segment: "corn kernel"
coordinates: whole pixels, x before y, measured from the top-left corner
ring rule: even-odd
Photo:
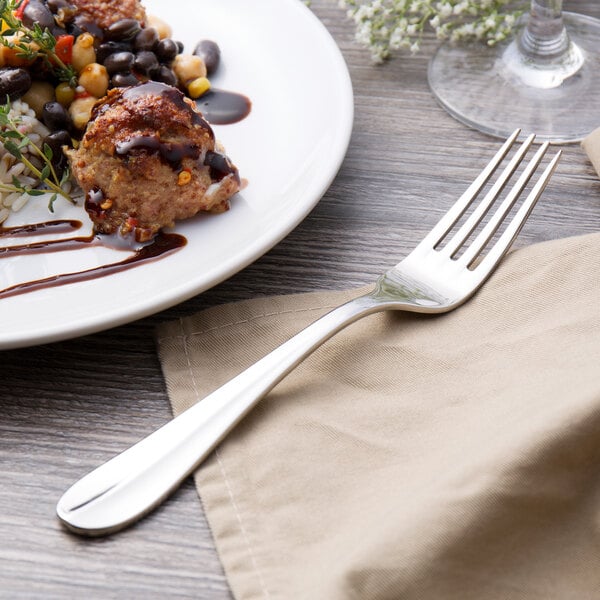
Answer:
[[[112,207],[113,203],[112,199],[106,199],[100,204],[100,208],[103,210],[108,210]]]
[[[191,180],[191,174],[188,170],[184,170],[179,173],[177,183],[178,186],[183,186],[189,184]]]
[[[189,94],[191,98],[195,99],[200,97],[210,89],[211,85],[209,79],[205,77],[200,77],[193,80],[189,83],[187,88]]]

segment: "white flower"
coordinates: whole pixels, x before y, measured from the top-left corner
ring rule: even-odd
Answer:
[[[456,4],[453,8],[453,14],[458,16],[462,14],[467,10],[469,5],[467,1],[463,1]]]
[[[451,16],[453,11],[453,8],[451,4],[446,2],[447,3],[442,3],[440,6],[439,12],[441,19],[445,19]]]
[[[528,0],[338,0],[339,6],[347,11],[348,17],[354,21],[356,26],[356,40],[370,50],[372,58],[375,62],[381,62],[387,58],[393,50],[407,49],[413,54],[419,51],[421,44],[421,37],[425,27],[430,27],[438,39],[450,38],[456,41],[480,39],[489,44],[494,44],[505,39],[517,22],[517,18],[527,8]]]

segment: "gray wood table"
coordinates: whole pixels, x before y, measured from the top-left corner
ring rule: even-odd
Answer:
[[[49,345],[1,352],[0,430],[0,598],[231,598],[196,491],[190,481],[148,518],[116,536],[92,540],[79,538],[63,530],[54,515],[56,500],[73,481],[170,419],[171,413],[153,337],[156,325],[213,305],[256,296],[328,289],[342,289],[365,284],[408,252],[468,184],[499,143],[456,122],[437,105],[427,86],[427,63],[437,43],[430,37],[417,57],[401,56],[382,66],[372,66],[368,53],[354,42],[354,30],[335,0],[313,0],[311,7],[337,41],[348,64],[355,92],[355,126],[347,156],[332,186],[306,220],[274,249],[238,275],[185,303],[141,321],[87,337]],[[600,182],[579,146],[570,144],[554,178],[516,244],[520,245],[600,230]],[[565,8],[600,18],[600,6],[594,1],[565,2]],[[597,111],[600,127],[600,104],[588,108]]]

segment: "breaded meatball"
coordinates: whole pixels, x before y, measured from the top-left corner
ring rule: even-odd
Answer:
[[[145,24],[146,16],[145,10],[139,0],[70,0],[71,4],[77,7],[77,14],[105,29],[115,22],[125,18],[135,19]]]
[[[86,209],[99,233],[134,233],[138,241],[148,241],[163,227],[173,226],[175,221],[188,218],[201,211],[220,212],[229,209],[229,198],[239,190],[240,180],[237,169],[216,145],[214,133],[192,102],[178,90],[165,84],[150,81],[133,87],[112,89],[95,107],[81,143],[77,149],[67,151],[73,174],[86,195]]]

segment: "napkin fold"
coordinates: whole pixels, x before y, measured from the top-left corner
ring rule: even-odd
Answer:
[[[219,447],[194,476],[230,586],[236,599],[384,600],[413,599],[595,599],[600,598],[600,233],[543,243],[512,252],[474,298],[454,312],[436,316],[401,313],[378,313],[355,323],[330,340],[280,383]],[[354,290],[262,298],[216,307],[180,321],[164,324],[158,330],[159,353],[175,415],[184,410],[330,309],[364,291]]]

